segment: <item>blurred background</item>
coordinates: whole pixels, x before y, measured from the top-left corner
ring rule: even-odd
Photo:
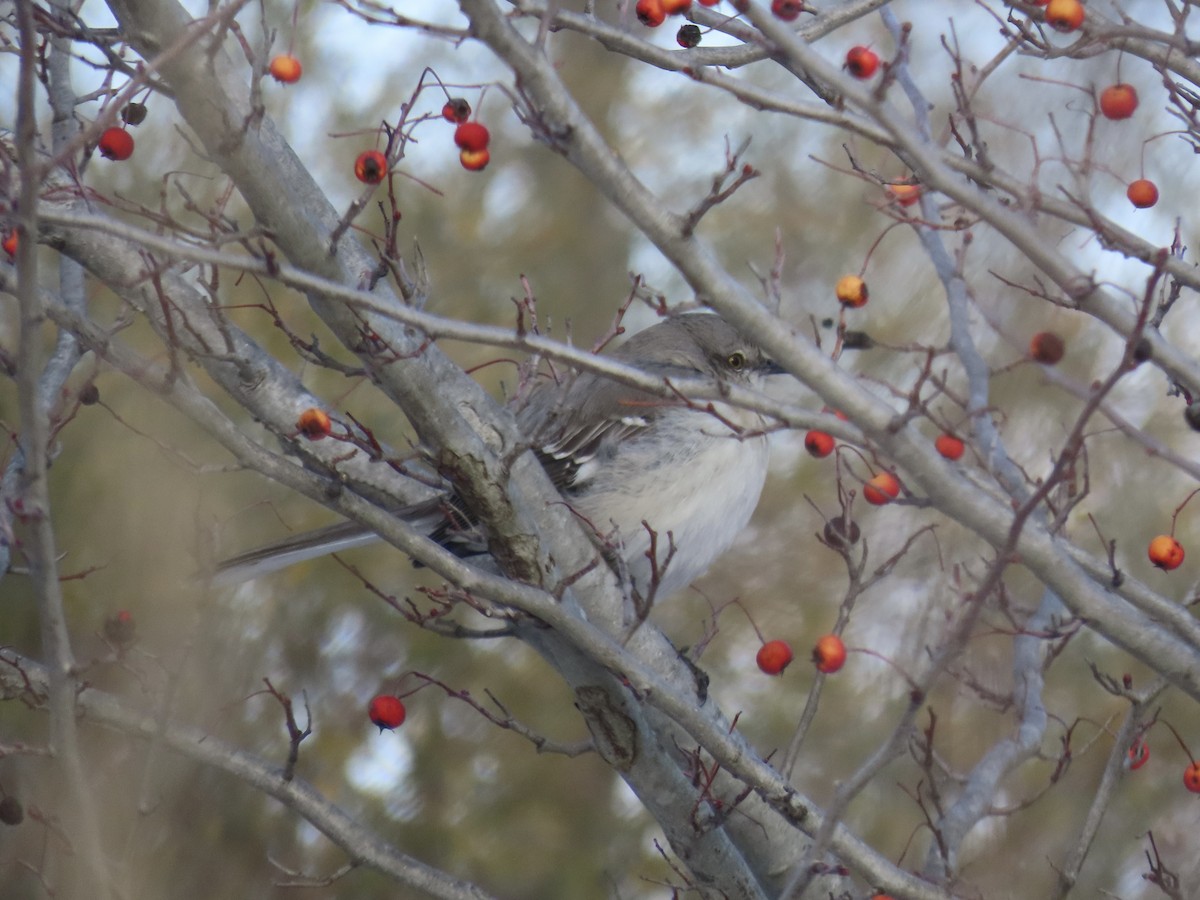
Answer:
[[[278,703],[261,693],[264,676],[313,715],[297,774],[409,854],[506,898],[671,897],[660,831],[610,769],[594,756],[547,755],[433,687],[406,697],[408,720],[398,731],[377,733],[364,713],[372,695],[412,691],[419,671],[483,702],[488,691],[533,731],[564,744],[587,738],[570,693],[535,654],[516,642],[443,639],[413,626],[333,559],[307,564],[230,591],[206,592],[193,578],[202,561],[331,521],[328,512],[236,467],[215,443],[155,397],[101,366],[93,375],[102,399],[66,424],[52,472],[57,536],[65,589],[79,659],[104,657],[103,624],[120,609],[133,613],[139,639],[123,661],[90,667],[88,682],[151,707],[169,677],[181,679],[172,715],[282,764],[288,744]],[[508,73],[479,46],[367,23],[338,4],[265,2],[238,19],[252,45],[265,23],[305,66],[297,85],[261,84],[267,111],[341,210],[363,191],[351,168],[361,150],[383,146],[378,123],[394,122],[427,68],[469,101],[492,133],[492,162],[482,174],[462,170],[447,122],[422,124],[395,178],[403,253],[419,245],[432,280],[428,310],[455,319],[510,325],[528,278],[543,330],[591,347],[639,279],[674,305],[694,299],[672,266],[559,156],[533,140],[494,81],[512,87]],[[944,293],[918,243],[880,188],[848,173],[852,162],[887,179],[905,179],[901,163],[862,140],[821,125],[752,109],[682,76],[632,62],[566,30],[549,36],[548,50],[581,103],[642,180],[678,212],[696,204],[736,147],[761,174],[706,217],[698,230],[732,272],[754,286],[778,264],[782,317],[833,347],[837,277],[860,272],[872,290],[870,304],[847,317],[878,344],[840,361],[899,408],[931,348],[949,337]],[[752,528],[694,589],[657,606],[653,617],[680,647],[696,648],[722,707],[764,754],[786,747],[814,677],[808,648],[834,625],[847,586],[845,563],[815,537],[837,508],[834,459],[810,459],[798,433],[775,434],[771,477]],[[1001,168],[1052,196],[1070,192],[1154,243],[1194,245],[1195,154],[1172,130],[1160,77],[1144,61],[1104,51],[1088,59],[1007,57],[974,98],[979,127]],[[287,869],[320,879],[345,864],[344,854],[285,808],[226,776],[168,755],[147,766],[147,748],[121,734],[85,730],[107,833],[140,898],[295,897]],[[884,580],[858,598],[845,635],[851,659],[827,684],[795,781],[820,803],[889,735],[907,702],[908,682],[989,559],[989,549],[936,511],[907,504],[867,510],[857,505],[872,570],[930,524]],[[1042,897],[1080,826],[1125,706],[1097,687],[1087,663],[1143,684],[1150,673],[1084,630],[1049,664],[1045,758],[1006,782],[997,816],[973,835],[961,880],[980,897]],[[1038,273],[987,227],[972,227],[969,247],[952,231],[972,294],[974,335],[995,369],[991,399],[1008,451],[1034,479],[1047,472],[1081,405],[1076,394],[1118,362],[1123,342],[1090,319],[1005,284],[1032,284]],[[1123,567],[1172,599],[1191,599],[1198,579],[1192,558],[1170,576],[1152,569],[1142,549],[1194,487],[1189,478],[1097,418],[1088,429],[1089,497],[1075,511],[1067,533],[1091,553],[1103,552],[1093,517]],[[1180,789],[1184,752],[1163,727],[1150,732],[1151,761],[1119,788],[1075,896],[1157,897],[1142,879],[1146,830],[1181,864],[1194,857],[1195,798]],[[398,448],[412,437],[403,417],[369,385],[301,362],[261,306],[269,297],[297,334],[350,361],[296,293],[230,275],[219,291],[237,321],[298,371],[312,390]],[[119,207],[182,208],[176,184],[197,198],[215,198],[227,183],[195,153],[169,100],[151,95],[133,160],[119,164],[92,157],[80,179]],[[928,702],[937,713],[936,752],[949,767],[967,768],[1013,725],[1005,702],[987,703],[967,683],[1008,696],[1012,620],[990,609],[959,671]],[[946,126],[956,45],[968,78],[1001,52],[1002,2],[896,0],[895,16],[912,24],[912,74],[931,103],[935,134]],[[916,869],[929,842],[916,796],[924,774],[908,757],[891,764],[850,807],[846,820],[865,840]],[[1110,402],[1136,428],[1190,459],[1200,450],[1160,371],[1146,367],[1123,379]],[[1137,305],[1147,270],[1105,251],[1085,232],[1031,216],[1029,226]],[[28,863],[64,850],[62,836],[31,821],[0,831],[0,897],[44,896]],[[0,786],[52,820],[65,798],[44,758],[0,752]],[[344,557],[400,604],[438,582],[393,550],[377,546]],[[27,583],[11,574],[0,585],[0,645],[38,656],[38,622]],[[502,398],[516,375],[506,351],[446,342],[444,349]],[[895,45],[873,16],[819,41],[818,51],[838,64],[851,44],[870,44],[887,60]],[[1119,80],[1135,84],[1143,102],[1130,122],[1093,121],[1092,90]],[[304,897],[404,897],[380,875],[362,868]],[[0,743],[45,741],[45,716],[0,703]],[[1047,328],[1066,337],[1067,358],[1052,372],[1024,361],[1029,336]],[[760,634],[790,641],[798,660],[778,679],[758,672]],[[1008,569],[1003,600],[1016,612],[1036,606],[1042,588],[1022,568]],[[797,100],[809,100],[802,86],[766,62],[733,73]],[[1189,296],[1167,320],[1163,333],[1194,354],[1200,335]],[[596,15],[676,53],[672,22],[652,32],[605,3]],[[1124,184],[1143,173],[1157,182],[1163,198],[1155,209],[1130,210]],[[466,26],[454,4],[422,0],[402,13],[429,23]],[[1167,693],[1160,716],[1195,741],[1195,707]],[[1170,28],[1160,2],[1120,3],[1119,9],[1146,27]],[[76,91],[94,89],[99,54],[79,46]],[[121,302],[96,285],[91,300],[98,319],[115,318]],[[123,336],[149,356],[162,357],[150,331],[137,324]],[[380,210],[372,203],[355,223],[365,238],[383,233]],[[0,302],[0,341],[15,342],[16,304]],[[95,29],[114,24],[103,4],[86,2],[81,17]],[[15,391],[0,382],[0,421],[16,423]],[[1199,532],[1189,505],[1174,532],[1190,548]],[[933,369],[961,389],[962,376],[951,356],[938,356]],[[13,128],[14,90],[0,92],[0,128]],[[0,54],[0,84],[15,85],[16,56]],[[427,89],[416,108],[436,115],[446,95]],[[962,411],[935,401],[932,411],[953,426]],[[625,324],[639,329],[654,316],[636,304]],[[251,218],[235,197],[227,212],[247,227]],[[795,385],[791,397],[819,407],[814,395]],[[970,445],[959,466],[979,467]],[[711,32],[701,47],[732,42]],[[1067,733],[1073,759],[1060,766]]]

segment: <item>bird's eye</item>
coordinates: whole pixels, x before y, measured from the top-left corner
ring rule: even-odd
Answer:
[[[744,353],[740,351],[735,351],[727,357],[726,362],[730,369],[734,371],[740,371],[746,366],[746,358]]]

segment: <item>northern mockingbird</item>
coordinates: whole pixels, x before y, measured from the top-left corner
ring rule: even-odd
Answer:
[[[762,416],[716,401],[714,413],[681,400],[665,399],[590,372],[567,381],[539,383],[516,414],[518,423],[566,501],[590,525],[598,540],[624,563],[625,573],[641,598],[664,598],[684,588],[707,570],[745,528],[760,497],[768,467],[768,446]],[[634,335],[612,353],[612,358],[664,379],[703,378],[757,388],[763,377],[782,370],[715,314],[691,314],[672,317]],[[303,560],[369,543],[376,536],[349,521],[246,553],[219,564],[213,583],[234,584]],[[486,552],[484,543],[452,495],[398,511],[398,515],[461,556]]]

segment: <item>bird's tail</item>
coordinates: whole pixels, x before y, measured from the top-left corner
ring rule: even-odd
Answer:
[[[215,587],[226,587],[267,575],[298,563],[363,546],[380,540],[379,535],[364,526],[352,521],[346,521],[312,531],[304,532],[223,560],[215,568],[208,583]],[[397,510],[395,517],[459,554],[465,556],[484,551],[480,545],[471,525],[462,519],[460,511],[445,496]]]

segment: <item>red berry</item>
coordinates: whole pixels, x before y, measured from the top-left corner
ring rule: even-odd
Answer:
[[[1183,777],[1183,781],[1188,791],[1195,793],[1200,793],[1200,763],[1192,762],[1185,770]]]
[[[274,57],[270,62],[268,68],[269,72],[277,82],[290,84],[295,83],[300,79],[302,72],[302,67],[298,59],[288,54],[282,54]]]
[[[845,645],[839,636],[832,634],[828,634],[819,639],[814,648],[812,656],[813,662],[820,673],[831,674],[840,670],[844,665],[847,655]]]
[[[686,12],[691,6],[692,0],[660,0],[660,4],[663,10],[666,15],[679,15]]]
[[[1063,357],[1065,353],[1065,341],[1058,335],[1052,332],[1039,332],[1032,337],[1030,343],[1030,355],[1035,361],[1048,365],[1057,364]]]
[[[890,472],[882,471],[867,481],[863,488],[863,497],[870,504],[880,506],[887,504],[896,498],[900,492],[900,484],[897,478]]]
[[[804,5],[802,0],[772,0],[771,8],[774,15],[781,20],[790,22],[796,20],[804,10]]]
[[[442,117],[447,121],[456,124],[460,124],[464,123],[469,119],[471,112],[471,107],[468,101],[464,98],[450,98],[444,105],[442,109]]]
[[[1070,32],[1079,28],[1085,17],[1085,11],[1083,5],[1077,0],[1049,0],[1045,14],[1046,22],[1060,32]]]
[[[368,150],[360,154],[355,161],[354,170],[356,178],[364,183],[373,185],[381,182],[387,174],[387,159],[382,152],[375,150]]]
[[[635,9],[638,20],[647,27],[657,27],[665,21],[666,14],[662,6],[661,0],[638,0]]]
[[[834,451],[835,439],[827,433],[817,430],[811,430],[806,433],[804,441],[805,448],[809,454],[816,458],[824,458]]]
[[[1132,116],[1138,105],[1138,96],[1136,91],[1131,85],[1124,83],[1117,83],[1106,88],[1100,95],[1099,104],[1102,115],[1111,120],[1119,120],[1126,119]]]
[[[965,446],[963,441],[951,434],[947,433],[942,433],[935,441],[935,448],[942,456],[950,460],[955,461],[959,459],[963,456],[965,450]]]
[[[845,67],[854,77],[865,80],[871,78],[877,70],[879,65],[879,56],[869,48],[864,46],[855,46],[848,50],[845,61]]]
[[[9,257],[16,257],[18,246],[18,234],[16,229],[13,229],[4,236],[3,240],[0,244]]]
[[[323,410],[316,408],[308,408],[301,413],[296,424],[297,430],[311,441],[315,441],[328,436],[331,432],[332,426],[330,418]]]
[[[460,153],[460,164],[466,169],[470,171],[479,171],[485,168],[488,164],[490,160],[490,154],[488,150],[484,149],[473,151],[464,149]]]
[[[113,127],[106,130],[101,134],[98,144],[98,150],[103,157],[110,160],[121,161],[128,159],[134,152],[134,139],[128,132],[121,128]]]
[[[454,137],[455,144],[462,150],[476,152],[486,149],[490,141],[490,134],[487,127],[478,122],[466,122],[459,125],[456,129]]]
[[[781,674],[794,658],[791,648],[784,640],[772,640],[763,644],[756,656],[756,662],[761,671],[772,676]]]
[[[368,709],[369,718],[372,723],[379,727],[380,731],[397,728],[406,720],[406,710],[403,703],[398,697],[386,695],[376,695],[370,702]]]
[[[1127,189],[1127,197],[1134,207],[1141,209],[1153,207],[1157,203],[1159,196],[1158,189],[1152,181],[1142,178],[1131,182]]]
[[[1175,538],[1169,535],[1157,535],[1150,543],[1148,547],[1148,556],[1153,565],[1165,571],[1170,571],[1179,567],[1184,560],[1185,554],[1183,547]]]
[[[1130,771],[1135,771],[1144,766],[1148,761],[1150,754],[1148,745],[1143,738],[1138,737],[1127,750]]]

